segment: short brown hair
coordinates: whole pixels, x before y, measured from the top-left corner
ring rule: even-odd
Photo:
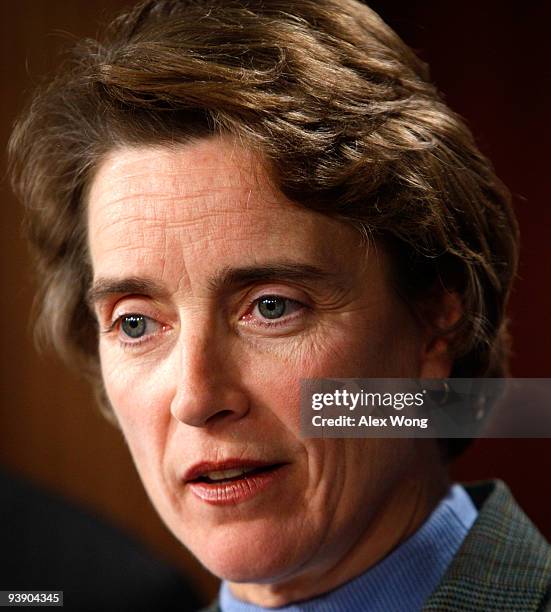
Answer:
[[[63,356],[83,359],[93,376],[98,376],[97,326],[85,300],[92,275],[86,247],[85,196],[98,164],[108,151],[119,145],[176,143],[213,134],[229,134],[267,159],[277,188],[297,204],[350,221],[371,236],[384,240],[393,255],[398,290],[410,304],[416,304],[437,287],[455,291],[460,297],[465,315],[455,329],[453,376],[503,376],[507,371],[509,345],[505,310],[517,264],[518,231],[507,190],[495,175],[489,161],[479,152],[467,127],[443,102],[428,77],[426,66],[372,10],[355,0],[146,0],[113,21],[101,42],[87,40],[77,45],[54,79],[40,89],[16,125],[9,145],[14,188],[27,207],[27,228],[37,256],[40,285],[38,322]]]

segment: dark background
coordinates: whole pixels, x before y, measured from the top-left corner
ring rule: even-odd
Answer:
[[[551,251],[550,247],[551,209],[548,199],[549,129],[551,77],[548,26],[551,16],[548,2],[465,2],[432,0],[418,3],[374,2],[370,5],[430,64],[432,75],[451,107],[467,119],[483,152],[493,160],[498,173],[513,192],[522,234],[521,268],[510,308],[514,341],[513,374],[518,377],[551,377],[551,322]],[[191,574],[196,587],[208,597],[216,590],[216,581],[175,541],[157,517],[145,495],[120,434],[100,417],[86,383],[64,369],[53,355],[36,355],[28,322],[33,293],[31,268],[21,233],[21,211],[3,179],[0,194],[1,211],[0,270],[2,284],[0,377],[0,464],[91,509],[137,537],[158,554]],[[45,72],[55,68],[58,54],[75,37],[94,36],[101,22],[126,3],[117,0],[0,0],[1,79],[2,83],[0,134],[4,145],[14,119],[33,84]],[[467,481],[499,476],[508,483],[519,503],[547,537],[551,539],[551,498],[546,494],[551,464],[550,440],[479,440],[452,467],[453,478]]]

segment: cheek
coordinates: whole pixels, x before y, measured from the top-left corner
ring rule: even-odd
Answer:
[[[417,348],[415,335],[406,317],[396,326],[396,314],[390,311],[390,316],[366,325],[364,318],[353,319],[346,325],[330,326],[295,345],[291,343],[284,345],[274,354],[264,354],[253,368],[249,362],[249,388],[255,395],[252,403],[261,409],[268,408],[279,425],[294,437],[306,459],[305,498],[309,499],[310,511],[320,510],[320,520],[326,523],[325,511],[330,508],[335,510],[335,525],[343,527],[359,510],[362,514],[371,507],[376,507],[379,499],[393,484],[408,460],[400,461],[399,458],[409,456],[411,446],[407,440],[361,439],[353,440],[339,439],[327,440],[302,438],[300,432],[300,383],[302,379],[329,378],[356,378],[406,376],[411,374]]]
[[[400,333],[385,326],[383,322],[366,327],[364,319],[343,325],[325,325],[307,337],[273,344],[268,348],[256,347],[243,351],[241,375],[252,405],[262,410],[267,409],[296,437],[300,437],[300,382],[306,379],[388,377],[404,375],[412,366],[413,342],[408,346],[403,340],[399,342],[394,340]]]
[[[170,413],[169,406],[168,388],[162,384],[163,374],[161,370],[142,366],[138,368],[120,356],[116,357],[100,347],[102,375],[106,392],[138,469],[144,479],[161,465]]]
[[[319,378],[341,377],[346,378],[387,378],[417,376],[419,367],[421,352],[419,331],[414,321],[401,305],[390,299],[385,299],[374,311],[365,313],[361,311],[352,313],[345,324],[333,330],[329,329],[323,338],[317,342],[322,350],[318,351],[311,368]]]

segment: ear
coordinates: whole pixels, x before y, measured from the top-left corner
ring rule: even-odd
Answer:
[[[454,336],[454,327],[462,317],[464,311],[458,293],[441,290],[437,296],[433,296],[433,300],[422,309],[425,341],[422,349],[420,378],[437,379],[449,377],[453,365],[454,357],[450,349]]]

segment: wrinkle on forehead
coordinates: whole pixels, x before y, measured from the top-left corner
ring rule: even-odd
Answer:
[[[265,163],[250,151],[241,148],[227,138],[203,140],[178,147],[132,147],[114,150],[105,159],[99,168],[89,194],[89,201],[95,203],[89,215],[89,226],[99,233],[118,224],[124,226],[141,221],[145,223],[158,222],[163,224],[167,230],[183,228],[187,223],[190,234],[199,224],[203,224],[211,218],[219,225],[225,225],[228,232],[242,228],[244,212],[255,217],[248,225],[248,230],[256,227],[257,231],[265,231],[267,210],[280,210],[283,203],[298,212],[299,207],[286,200],[270,186],[269,178],[263,170]]]
[[[317,261],[334,257],[344,244],[350,245],[351,231],[350,227],[292,203],[281,193],[274,190],[263,168],[263,162],[253,154],[224,139],[208,139],[178,147],[135,147],[113,151],[100,166],[90,191],[89,204],[89,229],[90,251],[95,272],[103,275],[114,267],[120,274],[133,275],[142,273],[165,280],[173,287],[188,283],[190,274],[198,279],[216,271],[215,267],[248,265],[264,258],[279,258],[291,254]]]
[[[182,201],[195,198],[208,198],[219,193],[246,192],[248,205],[252,190],[263,192],[264,205],[270,206],[272,199],[279,199],[277,190],[269,185],[266,161],[255,153],[239,146],[237,142],[227,137],[210,137],[186,144],[169,146],[161,145],[132,146],[114,149],[103,160],[98,169],[91,190],[91,197],[100,201],[106,199],[101,191],[107,188],[110,202],[136,197],[146,185],[148,196],[161,200],[168,194],[180,193]],[[118,182],[114,185],[109,181],[109,176],[116,176]]]

